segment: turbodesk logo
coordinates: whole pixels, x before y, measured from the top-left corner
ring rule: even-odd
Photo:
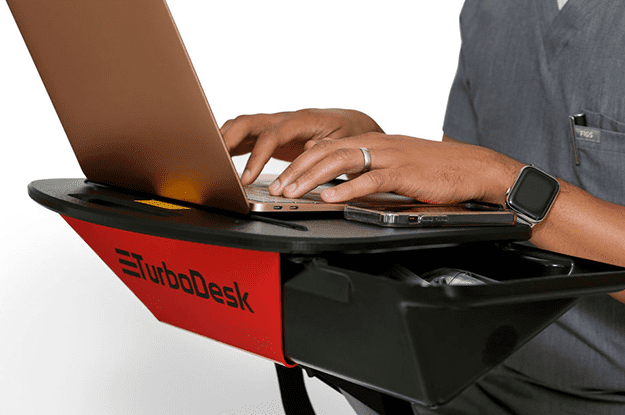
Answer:
[[[188,274],[174,272],[173,270],[168,269],[165,262],[161,261],[160,265],[151,265],[145,262],[142,255],[115,248],[115,252],[119,255],[118,259],[123,273],[138,278],[176,290],[180,290],[207,300],[211,298],[217,303],[244,310],[254,313],[248,302],[248,292],[244,292],[242,296],[238,282],[233,282],[234,287],[226,286],[220,286],[213,282],[207,282],[200,272],[189,268]]]

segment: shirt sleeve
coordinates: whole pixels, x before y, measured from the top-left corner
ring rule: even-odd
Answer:
[[[467,76],[463,56],[463,52],[461,49],[457,70],[450,92],[445,115],[443,127],[444,134],[453,139],[470,144],[479,144],[478,137],[477,119],[476,114],[471,97],[470,86]]]

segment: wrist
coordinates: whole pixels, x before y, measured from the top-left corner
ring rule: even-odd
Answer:
[[[506,193],[514,184],[520,172],[526,165],[513,159],[498,153],[494,152],[493,161],[490,165],[490,168],[486,170],[485,189],[483,201],[502,205],[506,205]]]

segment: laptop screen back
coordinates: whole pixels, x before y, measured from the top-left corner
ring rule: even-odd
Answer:
[[[7,0],[84,173],[92,181],[204,205],[245,213],[249,212],[249,205],[219,130],[168,8],[163,0],[135,0],[131,1],[103,0],[83,2],[60,0],[33,1],[27,0]]]

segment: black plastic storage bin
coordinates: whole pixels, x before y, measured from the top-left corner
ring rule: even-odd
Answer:
[[[297,363],[357,384],[409,401],[429,406],[444,404],[524,344],[572,306],[583,295],[612,291],[624,286],[622,268],[552,253],[516,243],[482,242],[390,253],[336,254],[319,257],[287,257],[283,266],[284,288],[284,334],[286,354]],[[395,264],[401,264],[419,276],[449,267],[468,271],[479,278],[492,281],[482,285],[455,285],[425,286],[389,277],[389,268]],[[290,278],[284,276],[284,270],[289,270]]]

